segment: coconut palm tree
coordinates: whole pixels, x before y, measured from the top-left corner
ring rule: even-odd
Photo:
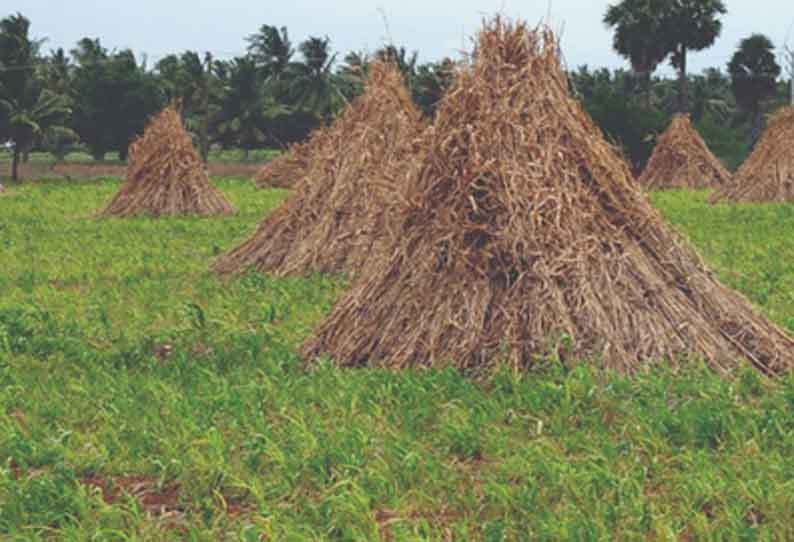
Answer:
[[[237,147],[243,149],[247,158],[249,150],[260,146],[268,140],[268,124],[274,117],[290,112],[287,107],[275,101],[273,97],[260,82],[258,66],[253,57],[237,57],[230,62],[216,63],[214,69],[223,87],[223,94],[219,107],[212,120],[212,132],[219,143],[225,147]]]
[[[754,146],[761,134],[763,117],[761,104],[764,100],[774,95],[776,91],[776,81],[782,71],[776,60],[773,44],[769,38],[761,34],[754,34],[741,41],[738,49],[733,56],[728,66],[732,82],[732,89],[738,106],[752,116],[751,146]]]
[[[290,64],[290,100],[299,108],[313,113],[323,119],[327,120],[344,107],[346,100],[340,89],[339,81],[333,70],[337,55],[330,53],[330,38],[311,37],[299,45],[299,50],[303,58],[303,62]]]
[[[18,166],[22,153],[31,148],[33,144],[38,138],[42,138],[50,130],[62,127],[70,112],[65,96],[55,94],[43,88],[39,81],[31,81],[21,96],[11,97],[0,99],[0,108],[4,109],[6,114],[8,135],[14,144],[11,175],[13,181],[18,181]]]
[[[13,143],[13,154],[11,174],[12,180],[17,181],[20,157],[32,147],[33,143],[50,129],[63,124],[70,114],[66,97],[45,88],[45,83],[37,69],[41,64],[39,57],[40,41],[32,40],[29,35],[30,21],[18,13],[0,21],[0,66],[7,68],[0,71],[0,111],[4,120],[0,125],[0,139],[10,139]]]

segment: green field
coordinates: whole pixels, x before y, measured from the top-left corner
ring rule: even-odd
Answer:
[[[469,541],[568,540],[581,541],[794,540],[794,378],[770,383],[748,369],[733,381],[721,379],[699,366],[681,373],[657,372],[632,380],[583,368],[569,370],[551,361],[524,376],[503,369],[475,382],[453,371],[395,373],[324,366],[307,370],[293,351],[344,290],[345,280],[331,277],[279,280],[255,274],[227,282],[206,271],[214,257],[243,239],[261,216],[283,201],[286,191],[259,191],[249,183],[230,179],[216,182],[242,213],[229,219],[97,220],[91,216],[118,190],[118,182],[28,183],[0,196],[0,540],[32,540]],[[654,194],[654,202],[693,243],[724,281],[741,291],[782,326],[794,332],[794,206],[707,206],[705,193]]]

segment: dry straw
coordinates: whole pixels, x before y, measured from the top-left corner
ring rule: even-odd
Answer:
[[[211,184],[189,134],[184,128],[180,114],[174,106],[169,106],[151,121],[143,135],[130,146],[126,182],[107,208],[102,212],[104,216],[128,217],[133,216],[178,216],[195,215],[204,216],[233,214],[235,210],[219,190]]]
[[[212,268],[219,273],[240,273],[252,268],[282,276],[315,272],[354,272],[362,267],[375,251],[376,242],[383,233],[384,203],[394,198],[395,179],[411,164],[415,141],[425,126],[421,114],[412,101],[398,68],[392,64],[376,63],[369,69],[369,77],[364,94],[354,101],[335,123],[323,131],[321,144],[312,143],[311,163],[305,175],[289,199],[278,209],[264,220],[250,239],[221,258]]]
[[[653,153],[639,181],[642,186],[649,190],[659,190],[679,188],[697,189],[716,188],[724,185],[730,181],[730,174],[720,161],[715,157],[691,122],[689,116],[677,115],[665,133],[660,137]]]
[[[323,134],[321,128],[309,142],[295,144],[291,146],[288,152],[270,161],[259,170],[253,180],[261,188],[293,188],[306,174],[312,161],[312,152],[313,144],[317,144],[318,140],[317,135]]]
[[[365,271],[302,350],[310,360],[327,354],[343,366],[424,367],[450,365],[475,372],[504,361],[521,370],[551,356],[570,364],[583,359],[623,373],[635,373],[658,361],[675,365],[691,357],[702,358],[718,372],[732,372],[744,357],[763,372],[774,373],[794,366],[794,341],[753,309],[746,299],[719,283],[686,244],[670,231],[646,199],[627,166],[576,101],[571,100],[555,37],[549,30],[534,31],[496,17],[480,31],[474,68],[462,74],[441,104],[434,127],[425,133],[418,169],[408,172],[404,191],[390,212],[390,249],[369,262]]]
[[[727,200],[741,202],[794,202],[794,107],[785,107],[773,115],[767,129],[751,155],[735,175],[732,182],[714,195],[710,202],[715,203]]]

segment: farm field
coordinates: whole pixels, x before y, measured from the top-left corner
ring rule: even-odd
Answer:
[[[108,177],[124,177],[126,170],[126,162],[120,161],[117,153],[107,153],[103,161],[94,161],[86,152],[73,152],[66,155],[64,161],[58,163],[50,153],[32,152],[27,163],[20,164],[20,175],[27,180],[40,178],[74,180]],[[211,152],[208,159],[208,167],[210,174],[220,177],[251,177],[267,162],[280,155],[282,151],[271,149],[263,149],[250,152],[247,161],[242,150],[231,149]],[[9,182],[12,159],[10,152],[0,150],[0,182]]]
[[[92,216],[119,190],[118,180],[26,183],[0,195],[0,540],[285,540],[289,541],[778,540],[794,539],[794,378],[768,382],[749,369],[734,380],[721,379],[699,365],[679,373],[659,371],[632,380],[582,367],[565,367],[551,358],[524,376],[503,369],[475,381],[453,371],[402,372],[336,369],[330,362],[308,370],[293,352],[347,287],[343,277],[277,279],[253,273],[237,280],[221,279],[206,270],[215,257],[245,238],[260,218],[288,196],[284,190],[259,191],[250,183],[226,177],[214,181],[241,213],[231,218],[95,220]],[[653,193],[654,205],[690,240],[724,282],[743,293],[782,327],[794,331],[794,207],[783,205],[707,205],[708,192]]]

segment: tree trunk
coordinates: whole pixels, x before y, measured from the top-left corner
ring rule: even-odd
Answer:
[[[18,181],[19,177],[18,173],[20,158],[20,152],[16,143],[13,152],[12,167],[11,178],[13,182]]]
[[[22,154],[22,161],[23,163],[27,163],[29,162],[30,154],[30,148],[25,148],[25,149]]]
[[[685,114],[689,113],[689,84],[687,76],[687,50],[685,46],[681,45],[680,48],[680,54],[679,58],[680,62],[679,69],[679,113]]]
[[[652,76],[650,71],[642,73],[643,97],[643,105],[646,111],[650,111],[652,107]]]
[[[753,120],[751,132],[750,149],[754,149],[761,136],[763,125],[763,115],[759,106],[753,112]]]

